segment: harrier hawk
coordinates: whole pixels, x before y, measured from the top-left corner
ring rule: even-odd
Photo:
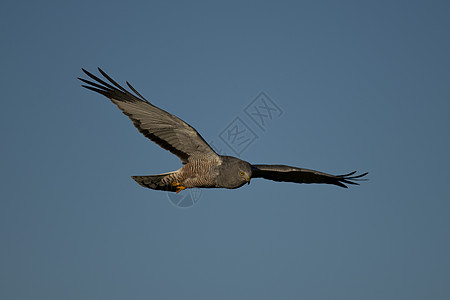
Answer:
[[[169,191],[177,193],[187,188],[223,188],[234,189],[250,183],[251,178],[263,178],[283,182],[306,183],[320,183],[333,184],[345,188],[347,184],[359,184],[355,181],[361,180],[367,173],[356,175],[356,171],[343,175],[332,175],[317,171],[283,165],[252,164],[237,158],[229,156],[221,156],[215,152],[195,129],[179,118],[153,105],[149,102],[127,82],[128,86],[134,94],[125,89],[108,76],[104,71],[99,68],[100,72],[108,82],[83,69],[84,73],[94,81],[78,78],[87,85],[82,86],[103,95],[109,99],[126,115],[133,121],[134,125],[143,135],[180,158],[184,166],[175,171],[162,174],[146,176],[131,176],[141,186],[151,189]]]

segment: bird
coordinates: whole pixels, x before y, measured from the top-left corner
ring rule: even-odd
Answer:
[[[161,174],[141,176],[130,176],[141,186],[149,189],[173,192],[178,193],[183,190],[193,188],[218,188],[235,189],[247,184],[254,178],[262,178],[279,182],[330,184],[345,188],[348,184],[359,185],[358,181],[364,180],[368,172],[358,174],[354,171],[343,175],[333,175],[314,170],[283,165],[253,164],[235,157],[217,154],[198,132],[191,126],[179,118],[153,105],[146,99],[126,80],[127,85],[132,92],[124,88],[115,81],[100,68],[97,69],[104,78],[102,79],[82,68],[83,72],[91,79],[77,78],[83,82],[82,86],[106,97],[120,109],[133,123],[140,133],[164,149],[169,151],[180,159],[183,165],[179,170]]]

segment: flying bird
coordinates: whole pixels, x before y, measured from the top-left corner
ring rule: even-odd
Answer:
[[[356,174],[356,171],[343,175],[333,175],[313,170],[282,165],[251,164],[235,157],[218,155],[194,128],[179,118],[155,106],[148,101],[130,84],[126,82],[131,92],[122,87],[102,70],[97,68],[106,80],[102,79],[83,69],[83,71],[92,81],[81,78],[77,78],[86,84],[81,86],[103,95],[112,101],[124,114],[130,118],[134,125],[144,136],[175,155],[180,159],[183,164],[181,168],[175,171],[161,174],[144,176],[131,176],[135,181],[142,186],[150,189],[168,191],[177,193],[187,188],[222,188],[233,189],[241,187],[253,178],[262,178],[280,182],[309,183],[320,183],[331,184],[346,188],[346,184],[358,185],[358,181],[369,173]]]

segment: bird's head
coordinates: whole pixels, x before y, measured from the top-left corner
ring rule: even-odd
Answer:
[[[226,156],[222,156],[222,163],[218,169],[218,174],[216,178],[216,184],[221,187],[231,189],[238,188],[247,183],[249,184],[252,176],[252,169],[251,165],[247,162],[234,157]]]

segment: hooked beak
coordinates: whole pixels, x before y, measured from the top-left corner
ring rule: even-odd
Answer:
[[[247,179],[247,183],[249,186],[251,178],[249,175]]]

